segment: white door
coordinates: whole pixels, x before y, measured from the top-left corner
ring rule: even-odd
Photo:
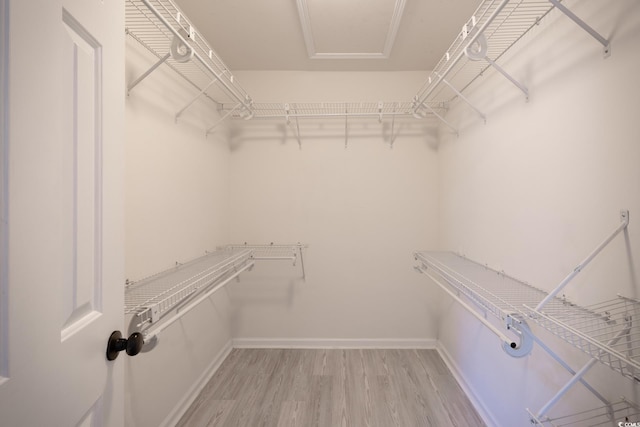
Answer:
[[[123,327],[123,221],[124,9],[123,0],[0,0],[2,15],[0,30],[2,70],[1,173],[2,232],[0,242],[0,425],[10,427],[123,426],[123,356],[110,363],[105,356],[107,340],[111,332]]]

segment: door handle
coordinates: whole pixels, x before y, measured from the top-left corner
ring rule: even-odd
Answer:
[[[134,332],[127,338],[122,338],[122,333],[119,331],[114,331],[110,336],[108,342],[106,353],[107,360],[111,361],[116,359],[121,351],[125,351],[130,356],[134,356],[138,354],[142,348],[144,341],[142,334],[138,332]]]

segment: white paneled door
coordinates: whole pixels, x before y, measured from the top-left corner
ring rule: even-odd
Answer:
[[[124,0],[0,0],[2,14],[1,31],[2,87],[0,210],[2,221],[0,247],[0,426],[123,426],[124,355],[111,363],[105,358],[108,335],[123,327],[123,205],[124,49]]]

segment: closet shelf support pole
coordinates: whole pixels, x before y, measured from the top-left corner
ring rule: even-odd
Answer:
[[[168,53],[161,58],[144,73],[131,83],[127,86],[127,95],[129,95],[131,90],[136,86],[155,70],[161,65],[168,60],[172,53]]]
[[[303,253],[302,251],[303,247],[307,247],[300,244],[298,244],[298,252],[299,250],[301,264],[302,274],[303,281],[306,281],[306,276],[304,262]]]
[[[530,332],[530,336],[535,342],[535,343],[543,349],[566,370],[573,376],[576,375],[576,371],[572,369],[569,365],[540,339],[534,334]],[[610,405],[611,403],[588,383],[584,379],[583,377],[578,380],[597,398],[605,405]]]
[[[606,39],[604,37],[576,15],[558,0],[549,0],[550,4],[551,3],[564,14],[589,34],[600,43],[603,47],[603,54],[604,58],[609,57],[611,53],[610,42]]]
[[[206,131],[205,136],[207,136],[223,122],[236,110],[243,104],[239,103],[234,106],[234,108],[230,110],[212,126],[208,129]]]
[[[295,116],[296,126],[297,131],[296,134],[297,140],[299,145],[299,149],[301,149],[302,148],[301,143],[300,130],[299,125],[299,121],[297,115]]]
[[[560,389],[553,398],[539,410],[536,416],[537,419],[541,419],[559,400],[569,389],[579,381],[598,360],[597,358],[592,358]],[[611,339],[606,345],[607,347],[615,345],[623,336],[629,333],[629,328],[622,330]]]
[[[391,131],[390,148],[392,148],[396,138],[396,135],[394,134],[395,120],[395,116],[396,110],[394,106],[394,108],[392,118]]]
[[[192,105],[204,94],[209,87],[217,81],[217,78],[214,78],[211,82],[204,87],[193,99],[180,110],[176,113],[175,118],[176,123],[181,115]]]
[[[570,273],[566,276],[558,286],[552,291],[535,307],[535,311],[539,311],[551,300],[580,272],[606,247],[620,232],[626,228],[629,222],[629,211],[623,210],[620,215],[621,220],[621,224],[593,251]]]
[[[457,129],[452,125],[441,115],[428,105],[428,104],[424,103],[423,106],[429,110],[431,112],[442,122],[454,132],[457,137],[459,134]]]
[[[501,67],[487,56],[485,56],[485,60],[496,70],[501,74],[508,80],[523,92],[527,101],[528,101],[529,97],[529,93],[527,88],[519,82],[509,74]]]
[[[345,106],[345,149],[347,148],[348,144],[348,109],[346,105]]]
[[[450,83],[443,77],[442,78],[438,73],[434,73],[440,78],[441,77],[441,81],[446,85],[459,97],[466,103],[482,118],[486,125],[486,116],[470,102],[470,100],[459,91]]]

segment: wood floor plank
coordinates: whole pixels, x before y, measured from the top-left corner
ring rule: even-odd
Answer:
[[[308,426],[308,403],[303,401],[284,401],[281,407],[279,419],[276,427],[304,427]]]
[[[177,425],[181,427],[247,427],[289,427],[293,426],[340,427],[484,426],[483,422],[439,355],[436,350],[404,350],[340,349],[312,350],[284,349],[234,349],[225,360]]]
[[[308,426],[330,426],[333,418],[333,413],[335,410],[332,403],[333,403],[334,384],[332,376],[322,375],[313,375],[310,381],[310,386],[307,400],[309,404],[309,411],[308,416],[309,422]]]
[[[484,425],[482,420],[464,392],[451,374],[441,374],[434,377],[434,381],[436,385],[438,394],[451,420],[451,425],[461,427],[473,425]]]
[[[176,427],[214,427],[226,425],[226,421],[233,408],[235,401],[223,400],[208,400],[210,401],[198,402],[206,404],[197,405],[194,401],[195,407],[192,405],[193,410],[190,409],[188,413],[184,415]]]
[[[398,399],[394,392],[393,394],[389,375],[377,375],[372,383],[371,392],[372,398],[375,402],[372,414],[372,425],[376,427],[402,427],[400,410],[401,404]]]

